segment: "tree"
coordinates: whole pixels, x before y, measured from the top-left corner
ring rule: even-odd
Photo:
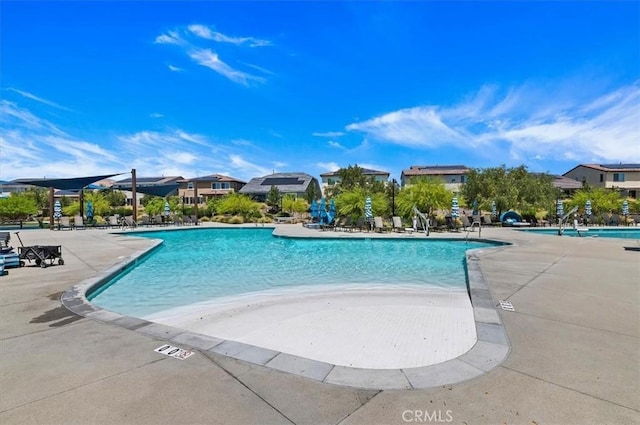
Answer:
[[[619,192],[601,188],[585,188],[577,190],[573,195],[571,199],[566,201],[565,204],[566,205],[565,210],[569,210],[576,206],[579,208],[578,213],[583,215],[585,212],[586,201],[590,199],[591,203],[592,215],[595,217],[613,211],[620,211],[622,202]]]
[[[317,187],[315,184],[309,184],[305,192],[305,197],[306,201],[310,204],[315,200],[319,199],[321,197],[321,193],[318,192]]]
[[[21,225],[23,221],[27,220],[30,216],[38,213],[38,207],[34,199],[27,195],[16,193],[12,193],[10,197],[6,198],[0,199],[0,219],[3,221],[19,221]]]
[[[267,195],[266,199],[266,203],[270,208],[274,212],[278,212],[280,208],[280,204],[282,195],[279,189],[274,185],[272,185]]]
[[[360,187],[356,187],[348,191],[342,191],[335,199],[336,209],[339,215],[350,217],[355,220],[364,216],[364,209],[366,198],[371,196],[372,206],[372,211],[374,216],[387,216],[389,212],[389,206],[388,201],[384,193],[369,193],[366,188]]]
[[[486,210],[490,209],[492,202],[495,202],[498,213],[511,209],[527,213],[533,213],[538,209],[546,209],[559,195],[559,190],[552,185],[553,177],[545,174],[532,174],[528,172],[525,166],[521,166],[508,169],[503,165],[498,167],[470,170],[467,174],[467,180],[462,187],[461,193],[467,204],[471,205],[474,201],[478,202],[479,207]]]
[[[225,214],[242,215],[245,221],[259,215],[260,213],[261,204],[252,200],[246,195],[235,193],[229,193],[220,200],[217,206],[218,213]]]
[[[401,216],[408,219],[414,215],[413,208],[415,206],[419,210],[428,214],[432,214],[436,209],[445,208],[451,205],[453,194],[447,189],[441,180],[427,177],[414,180],[411,186],[405,188],[396,195],[396,212]]]
[[[122,191],[111,189],[107,189],[102,191],[102,193],[110,206],[113,207],[117,207],[126,205],[126,195]]]
[[[288,212],[292,215],[295,213],[302,213],[306,212],[309,206],[305,199],[298,197],[292,194],[286,194],[284,197],[282,202],[283,206],[283,210]]]

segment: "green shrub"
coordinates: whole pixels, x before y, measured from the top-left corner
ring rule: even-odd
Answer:
[[[244,222],[244,218],[243,220],[242,216],[236,215],[234,216],[232,216],[227,222],[230,224],[243,224]]]
[[[209,222],[212,220],[209,217],[205,216],[204,216],[199,219],[199,220],[203,222]]]

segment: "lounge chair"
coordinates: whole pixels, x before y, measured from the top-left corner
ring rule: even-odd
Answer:
[[[402,225],[402,221],[400,217],[398,216],[393,216],[392,219],[392,231],[399,232],[404,232],[406,228]]]
[[[445,221],[447,230],[452,231],[459,231],[460,225],[459,226],[456,219],[455,219],[451,216],[445,216]]]
[[[73,228],[79,230],[83,230],[87,228],[85,227],[83,217],[79,215],[75,215],[77,216],[74,216],[74,224]]]
[[[141,216],[140,222],[139,224],[143,226],[150,226],[151,224],[150,218],[147,214]]]
[[[137,224],[135,220],[134,221],[133,216],[126,216],[123,221],[122,226],[123,229],[128,227],[131,228],[135,228]]]
[[[70,224],[70,220],[69,217],[63,216],[58,221],[58,226],[59,230],[72,230],[73,228],[74,227]]]
[[[382,217],[376,216],[378,217],[374,217],[374,230],[377,232],[386,232],[391,230],[391,228],[385,225],[383,221]]]
[[[467,230],[467,228],[471,228],[472,226],[472,224],[468,217],[465,215],[461,215],[460,218],[462,223],[463,229],[463,230]]]
[[[110,216],[108,217],[108,221],[107,223],[110,228],[116,227],[120,227],[121,225],[117,216]]]

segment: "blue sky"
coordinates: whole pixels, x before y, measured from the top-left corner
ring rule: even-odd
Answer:
[[[640,2],[227,2],[23,2],[1,1],[0,6],[0,156],[0,179],[68,177],[138,170],[138,176],[175,175],[190,177],[219,173],[245,180],[273,172],[301,171],[316,175],[351,164],[388,171],[396,178],[410,165],[528,166],[530,170],[562,174],[580,163],[640,162]]]

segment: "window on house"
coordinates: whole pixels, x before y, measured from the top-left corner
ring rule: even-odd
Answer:
[[[187,189],[189,190],[193,190],[194,188],[194,186],[193,182],[189,182],[188,184],[187,182]]]
[[[600,176],[600,180],[598,181],[603,182],[604,180],[604,176],[601,172]]]
[[[467,177],[463,175],[463,176],[460,177],[460,181],[461,183],[465,183],[466,178]]]
[[[451,182],[454,183],[456,182],[456,177],[454,176],[455,177],[451,177]]]
[[[614,173],[613,176],[613,181],[616,182],[624,182],[625,180],[625,178],[624,173]]]

